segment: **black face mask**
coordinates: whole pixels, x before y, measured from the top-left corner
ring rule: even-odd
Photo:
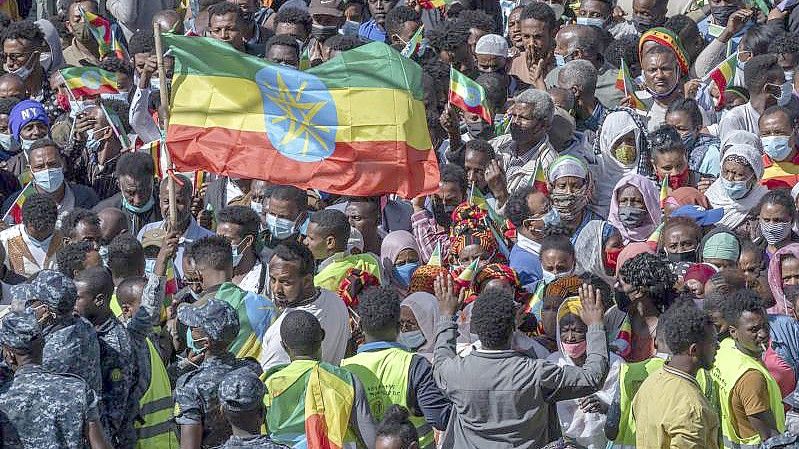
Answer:
[[[697,257],[696,250],[680,253],[667,253],[667,257],[670,262],[678,263],[679,262],[696,262]]]
[[[730,16],[738,10],[738,6],[730,5],[725,6],[718,6],[710,8],[712,16],[715,21],[717,25],[726,26],[728,22]]]
[[[338,33],[338,27],[334,26],[326,26],[320,25],[313,23],[310,35],[317,39],[317,41],[322,42]]]
[[[451,216],[452,210],[447,211],[445,205],[441,202],[434,200],[431,203],[432,212],[436,222],[443,227],[449,228],[452,222]]]
[[[631,301],[627,294],[624,291],[614,290],[613,295],[614,293],[614,301],[618,309],[624,312],[627,312]]]
[[[638,16],[633,16],[633,23],[637,31],[642,34],[652,28],[662,25],[662,23],[658,23],[651,19]]]

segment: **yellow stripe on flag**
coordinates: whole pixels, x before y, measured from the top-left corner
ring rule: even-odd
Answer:
[[[174,80],[173,92],[179,90],[184,94],[174,99],[170,117],[170,125],[181,125],[199,127],[218,127],[227,129],[262,133],[266,133],[261,92],[255,83],[244,78],[186,75]],[[333,89],[329,91],[336,105],[339,121],[345,123],[370,123],[355,128],[343,126],[337,130],[336,142],[405,141],[414,148],[428,151],[430,144],[428,130],[410,126],[409,115],[425,115],[424,102],[412,98],[409,93],[387,88],[353,88],[348,89]],[[394,125],[399,122],[409,123],[409,128],[398,128]],[[411,104],[411,110],[407,108],[406,103]],[[214,115],[209,115],[206,111],[212,111]],[[397,119],[397,112],[403,115]]]

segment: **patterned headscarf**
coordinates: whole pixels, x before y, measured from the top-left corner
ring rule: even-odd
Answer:
[[[412,275],[408,292],[410,294],[418,292],[426,292],[434,295],[434,280],[441,274],[449,274],[449,271],[445,268],[441,266],[427,265],[422,265]]]
[[[448,261],[450,265],[457,265],[459,252],[467,246],[474,244],[479,244],[483,249],[485,253],[491,255],[489,261],[494,262],[506,262],[505,258],[499,251],[499,246],[491,230],[486,225],[484,220],[486,213],[480,207],[466,203],[462,203],[453,213],[453,223],[450,229],[450,244]]]
[[[379,286],[380,282],[378,278],[370,273],[353,267],[348,269],[341,280],[337,291],[338,295],[342,298],[348,307],[355,308],[358,306],[358,296],[365,288],[373,286]]]
[[[492,263],[485,266],[477,275],[474,281],[473,286],[475,298],[481,293],[486,284],[492,280],[503,280],[509,283],[514,288],[514,300],[518,303],[522,303],[526,302],[530,295],[522,286],[517,275],[516,271],[507,265],[498,263]]]
[[[661,27],[655,27],[642,34],[639,41],[639,61],[643,55],[643,47],[646,42],[650,41],[669,48],[673,51],[677,60],[680,70],[682,76],[687,76],[689,72],[689,65],[688,54],[682,45],[678,36],[668,29]]]

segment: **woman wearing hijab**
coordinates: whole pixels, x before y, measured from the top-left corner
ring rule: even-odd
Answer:
[[[712,264],[717,270],[722,271],[732,269],[737,269],[741,250],[741,245],[737,236],[729,230],[721,228],[716,228],[704,236],[696,252],[701,253],[702,262]]]
[[[623,248],[621,233],[608,222],[597,220],[592,220],[586,224],[574,243],[576,258],[575,274],[589,273],[599,277],[610,286],[615,284],[615,276],[617,265],[617,259]]]
[[[643,123],[639,114],[631,109],[621,109],[607,115],[595,143],[595,159],[588,162],[592,165],[590,172],[596,175],[594,182],[594,203],[595,209],[600,215],[607,216],[610,205],[610,199],[617,183],[625,175],[631,173],[647,174],[651,168],[646,127]]]
[[[604,449],[608,442],[604,430],[607,412],[616,392],[619,372],[623,360],[615,354],[609,352],[609,372],[601,389],[588,396],[556,402],[557,413],[564,436],[570,440],[587,449]],[[587,327],[580,317],[582,308],[579,298],[575,296],[567,299],[561,304],[557,312],[556,338],[558,350],[550,355],[547,360],[560,366],[582,366],[586,357],[586,339]]]
[[[433,351],[435,346],[436,328],[439,321],[439,308],[437,298],[428,292],[418,292],[411,294],[402,301],[400,312],[400,333],[397,341],[432,362]]]
[[[401,230],[389,233],[383,240],[381,246],[381,261],[384,273],[384,279],[389,279],[392,286],[398,290],[403,297],[406,294],[413,274],[419,266],[419,252],[417,244],[412,234],[407,231]]]
[[[547,177],[550,200],[553,208],[558,213],[561,224],[572,232],[571,240],[573,245],[585,226],[593,220],[603,220],[600,216],[586,207],[591,199],[592,194],[591,181],[587,165],[581,160],[573,156],[565,155],[556,159],[547,169]]]
[[[449,271],[444,267],[437,265],[431,265],[427,264],[419,267],[412,275],[408,293],[411,294],[418,292],[426,292],[431,294],[435,294],[434,287],[434,281],[441,273],[448,275]]]
[[[456,208],[453,214],[453,223],[450,229],[449,264],[454,269],[464,269],[475,260],[480,260],[480,267],[493,262],[505,263],[506,259],[499,249],[499,245],[490,227],[491,223],[485,211],[478,206],[467,203],[463,203]]]
[[[638,174],[627,174],[616,185],[611,197],[610,210],[608,221],[619,230],[625,245],[631,242],[642,242],[647,240],[661,222],[662,214],[659,202],[659,193],[657,188],[651,180]]]
[[[768,309],[768,314],[776,314],[793,316],[794,312],[793,305],[794,298],[787,298],[784,290],[790,286],[799,285],[799,243],[793,243],[779,249],[772,257],[768,266],[768,283],[776,304]]]
[[[708,189],[705,194],[713,208],[724,208],[724,216],[717,224],[733,230],[740,235],[750,235],[746,220],[752,209],[756,207],[768,190],[758,182],[762,177],[764,170],[763,159],[758,149],[751,145],[733,144],[724,152],[722,157],[721,176]]]

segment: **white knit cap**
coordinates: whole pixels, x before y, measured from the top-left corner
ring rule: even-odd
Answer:
[[[475,54],[490,55],[495,56],[506,57],[508,52],[508,45],[505,38],[496,34],[488,34],[481,37],[476,44],[475,49]]]

